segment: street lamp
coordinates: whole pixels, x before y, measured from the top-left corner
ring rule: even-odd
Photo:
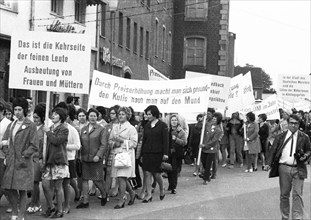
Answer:
[[[115,20],[115,14],[118,7],[118,0],[109,0],[108,3],[109,3],[110,17],[110,74],[113,75],[113,63],[112,65],[113,59],[113,42],[114,38]]]

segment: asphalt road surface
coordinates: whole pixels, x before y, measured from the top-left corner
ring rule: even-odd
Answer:
[[[122,209],[116,210],[113,208],[117,203],[117,198],[110,198],[110,201],[104,207],[100,206],[100,201],[95,197],[90,197],[90,207],[86,209],[75,209],[77,203],[71,202],[71,213],[64,215],[63,219],[84,219],[88,220],[95,219],[199,219],[277,219],[281,219],[279,208],[279,191],[278,178],[268,179],[268,172],[259,170],[253,173],[244,173],[244,168],[238,168],[230,169],[218,167],[217,179],[213,180],[207,185],[202,185],[203,180],[198,177],[193,177],[192,173],[194,168],[188,165],[184,165],[181,174],[178,180],[177,194],[173,195],[168,190],[165,199],[160,201],[158,187],[154,192],[152,202],[146,204],[137,199],[133,206],[126,206]],[[310,219],[311,213],[310,172],[310,165],[308,165],[309,178],[305,180],[303,197],[305,209],[305,214],[304,219]],[[6,219],[10,219],[10,215],[4,212],[9,204],[3,196],[0,203],[0,220]],[[46,219],[38,213],[33,214],[27,214],[25,219]],[[45,201],[43,194],[41,192],[41,202],[44,207]],[[168,187],[167,179],[164,179],[165,187]]]

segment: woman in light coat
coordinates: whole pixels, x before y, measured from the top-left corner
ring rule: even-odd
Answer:
[[[36,125],[27,118],[26,117],[28,110],[28,101],[24,98],[17,98],[13,103],[14,114],[17,119],[9,125],[2,139],[2,144],[6,153],[6,167],[1,186],[2,188],[7,190],[11,205],[13,210],[11,219],[24,219],[24,214],[26,210],[27,192],[33,190],[34,176],[33,154],[38,150],[38,145],[39,145]]]
[[[120,195],[118,204],[113,208],[117,209],[124,208],[125,200],[125,189],[129,192],[131,198],[128,205],[133,205],[135,200],[135,193],[132,188],[127,178],[131,178],[135,177],[135,149],[137,145],[138,135],[135,127],[131,125],[128,121],[130,116],[130,109],[127,107],[121,107],[118,112],[119,121],[119,125],[113,127],[109,139],[109,144],[114,150],[116,154],[128,149],[130,155],[131,161],[131,166],[126,168],[117,168],[114,166],[115,160],[114,158],[112,162],[112,167],[111,176],[117,178],[119,185],[119,189]]]
[[[246,140],[247,144],[244,148],[247,164],[247,169],[244,171],[252,173],[254,170],[257,171],[257,164],[255,160],[255,157],[257,157],[261,150],[261,148],[259,136],[258,131],[259,133],[259,127],[257,123],[255,123],[255,114],[249,111],[246,115],[246,121],[247,119],[246,126]],[[254,169],[253,170],[252,164],[254,165]]]

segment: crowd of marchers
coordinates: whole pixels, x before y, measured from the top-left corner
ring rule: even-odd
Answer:
[[[73,104],[73,97],[69,96],[50,110],[49,118],[45,119],[46,111],[46,103],[39,103],[34,107],[31,98],[20,97],[12,99],[10,104],[0,99],[0,200],[3,194],[11,204],[7,211],[11,214],[11,220],[23,219],[32,213],[41,212],[44,217],[60,218],[73,211],[71,198],[74,197],[75,209],[85,209],[89,207],[89,196],[98,195],[101,206],[105,206],[110,197],[119,197],[113,209],[119,209],[132,205],[139,200],[143,203],[150,203],[157,194],[159,200],[165,199],[167,189],[172,195],[177,193],[178,178],[184,162],[194,166],[193,176],[200,176],[203,180],[203,185],[207,185],[212,179],[216,179],[218,166],[224,168],[245,168],[242,172],[251,173],[257,171],[260,163],[262,170],[273,170],[274,161],[277,162],[281,193],[280,203],[282,218],[287,219],[289,215],[289,195],[293,188],[293,197],[292,218],[297,219],[303,217],[302,186],[307,174],[306,164],[310,161],[311,147],[310,143],[311,129],[310,113],[294,110],[290,113],[280,109],[281,120],[267,120],[267,114],[256,115],[252,112],[247,113],[244,120],[240,119],[239,112],[233,113],[229,119],[211,108],[207,108],[207,114],[197,114],[197,123],[188,125],[184,117],[176,113],[162,114],[156,105],[150,105],[141,113],[136,112],[130,107],[115,105],[108,109],[101,106],[94,107],[87,110]],[[40,192],[44,192],[45,202],[40,201]],[[163,176],[168,179],[168,187],[164,186]],[[159,192],[154,191],[158,184]]]

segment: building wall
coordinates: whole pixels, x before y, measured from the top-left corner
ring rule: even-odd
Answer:
[[[155,47],[155,20],[157,19],[159,23],[158,44],[161,45],[162,28],[164,24],[166,28],[166,43],[168,33],[172,31],[172,21],[171,10],[165,10],[164,1],[151,0],[149,8],[146,1],[120,0],[117,11],[115,13],[115,19],[111,19],[111,13],[107,11],[105,18],[101,18],[101,22],[105,22],[105,35],[101,34],[99,39],[100,49],[100,54],[99,71],[105,72],[111,74],[110,67],[110,55],[111,47],[110,43],[111,35],[111,22],[112,20],[112,28],[114,31],[114,42],[112,48],[112,56],[118,59],[119,63],[123,64],[118,66],[113,65],[113,69],[112,74],[121,77],[129,77],[125,74],[130,73],[130,78],[135,79],[148,80],[147,64],[149,64],[165,75],[170,77],[171,68],[170,61],[167,55],[164,59],[155,56],[154,45]],[[120,13],[123,13],[123,39],[122,44],[119,43],[120,31]],[[134,23],[137,23],[137,51],[133,51],[134,39]],[[146,56],[146,31],[149,31],[149,56]],[[130,46],[127,45],[127,36],[128,18],[130,22]],[[141,43],[143,46],[143,54],[140,53],[140,49]],[[140,29],[143,28],[143,37],[141,38]],[[167,47],[164,52],[168,53]],[[173,7],[168,4],[167,7]],[[108,4],[106,7],[109,10]],[[159,51],[161,52],[162,47]]]
[[[15,30],[24,31],[32,30],[35,31],[50,31],[46,29],[57,22],[56,21],[60,22],[63,27],[69,25],[73,27],[77,33],[83,33],[88,35],[91,42],[92,52],[92,60],[94,57],[94,53],[97,54],[96,35],[96,10],[97,6],[85,6],[86,8],[85,23],[79,23],[74,20],[75,9],[74,0],[63,0],[63,12],[62,17],[51,12],[51,0],[41,1],[43,0],[26,0],[20,1],[14,0],[14,7],[11,8],[4,4],[0,4],[0,49],[1,53],[0,66],[0,97],[4,97],[4,99],[8,101],[11,96],[15,97],[20,95],[25,96],[33,96],[35,103],[47,100],[46,99],[46,92],[38,92],[27,90],[8,89],[9,64],[10,42],[10,38]],[[55,93],[51,95],[51,103],[54,103],[58,101],[64,101],[68,94],[62,93]],[[70,94],[80,98],[81,104],[82,106],[87,107],[87,98],[82,94]],[[90,66],[90,72],[85,73],[91,77],[91,70],[95,68]],[[94,60],[90,63],[96,63],[96,55]],[[32,14],[33,20],[30,19]]]
[[[173,63],[173,74],[172,78],[176,79],[185,77],[185,70],[193,71],[211,74],[224,74],[219,70],[224,70],[226,65],[227,53],[227,38],[226,38],[228,31],[227,29],[228,25],[229,1],[220,0],[208,1],[208,9],[207,20],[203,21],[187,21],[185,18],[185,12],[186,0],[174,0],[174,20]],[[185,38],[191,36],[203,36],[206,40],[205,48],[206,52],[205,62],[205,66],[192,65],[187,67],[185,64]],[[224,63],[220,63],[220,55],[224,59]],[[224,5],[226,6],[224,11]],[[219,51],[223,50],[223,52]]]

